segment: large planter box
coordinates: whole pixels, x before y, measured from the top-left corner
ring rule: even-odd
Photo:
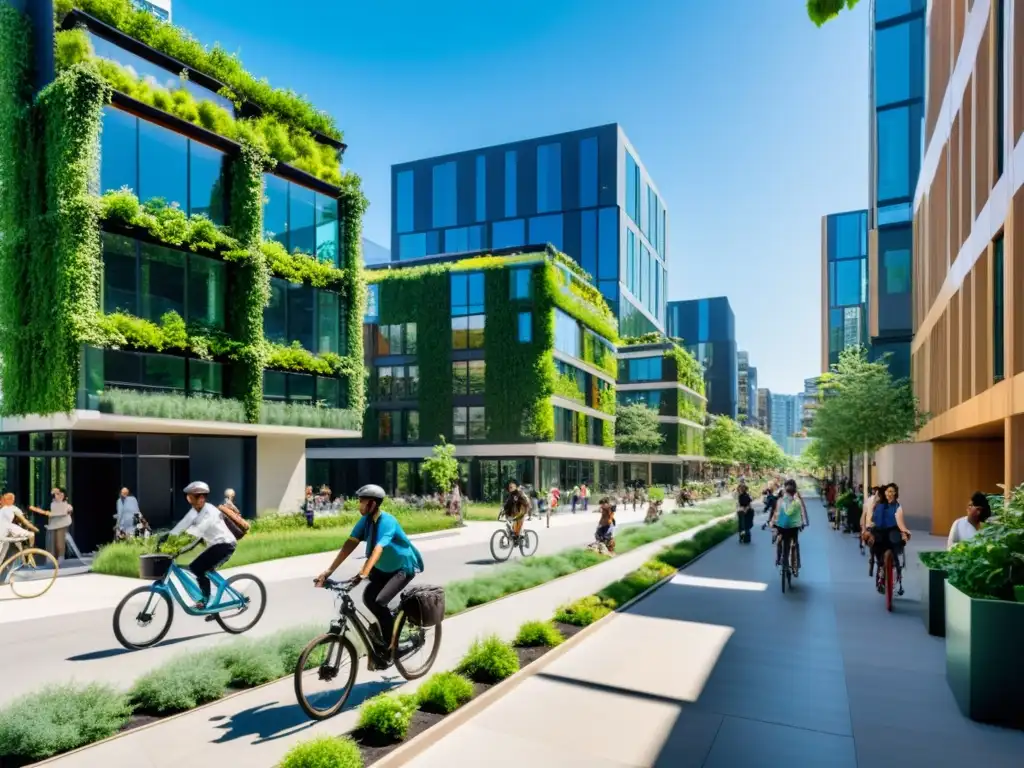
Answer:
[[[930,568],[922,562],[925,569],[924,592],[921,603],[923,620],[929,634],[938,637],[944,637],[946,632],[945,611],[945,592],[946,574],[944,570]]]
[[[973,720],[1024,730],[1024,664],[1020,663],[1020,650],[1024,645],[1024,603],[976,599],[968,596],[946,581],[945,588],[946,659],[947,682],[963,714]]]

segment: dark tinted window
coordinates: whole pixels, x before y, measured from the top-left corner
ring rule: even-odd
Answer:
[[[223,152],[192,140],[190,144],[189,169],[189,180],[190,194],[189,205],[191,214],[202,214],[207,216],[217,224],[223,225],[227,223],[225,202],[226,198],[225,178],[227,159]]]

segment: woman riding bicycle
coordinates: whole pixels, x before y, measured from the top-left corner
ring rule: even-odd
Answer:
[[[877,571],[876,586],[880,594],[885,591],[884,570],[881,566],[884,562],[884,555],[887,550],[892,550],[897,563],[899,552],[905,542],[910,539],[911,534],[904,521],[904,512],[898,500],[899,489],[895,483],[890,483],[885,489],[885,502],[876,503],[872,511],[872,517],[868,524],[866,534],[871,542],[872,553],[878,567]]]
[[[781,565],[783,546],[783,541],[789,540],[794,563],[798,563],[799,559],[797,555],[799,531],[808,524],[805,505],[797,492],[797,486],[795,481],[791,479],[785,482],[785,493],[778,501],[772,528],[778,531],[779,539],[776,555],[776,566]],[[797,575],[798,566],[792,568],[793,576]]]
[[[321,587],[358,546],[361,542],[366,541],[366,563],[352,582],[368,579],[369,583],[364,592],[364,604],[375,617],[384,643],[391,647],[394,641],[393,636],[394,616],[388,606],[424,567],[421,555],[409,539],[395,517],[381,509],[386,494],[380,486],[370,484],[360,488],[357,492],[361,517],[329,568],[315,578],[315,586]]]

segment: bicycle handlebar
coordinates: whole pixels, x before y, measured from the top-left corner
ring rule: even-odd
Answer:
[[[347,593],[355,586],[351,580],[339,581],[331,579],[326,579],[322,588],[342,593]]]

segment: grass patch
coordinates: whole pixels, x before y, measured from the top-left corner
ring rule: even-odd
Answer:
[[[412,717],[418,705],[417,697],[409,694],[401,695],[382,693],[368,700],[361,706],[358,728],[364,734],[387,741],[400,741],[405,739]]]
[[[251,688],[278,679],[294,671],[294,666],[286,668],[275,646],[269,643],[258,643],[244,640],[229,644],[225,647],[217,650],[218,661],[225,667],[230,676],[229,685],[238,688]]]
[[[297,745],[287,753],[277,768],[363,768],[363,762],[359,748],[352,739],[324,736]]]
[[[457,667],[457,671],[480,683],[497,683],[507,678],[519,670],[519,659],[512,647],[505,643],[495,634],[485,638],[475,640]]]
[[[312,528],[283,527],[260,533],[258,521],[255,530],[239,542],[235,553],[225,567],[238,567],[283,558],[319,553],[339,549],[348,537],[359,515],[342,514],[325,520],[339,520],[339,522]],[[102,547],[92,564],[92,572],[135,578],[139,577],[139,556],[154,549],[156,540],[152,538],[145,543],[125,542],[112,543]],[[408,535],[456,528],[457,520],[440,511],[400,513],[397,518]],[[185,566],[203,550],[201,548],[188,553],[177,561],[179,565]]]
[[[595,595],[591,595],[559,608],[555,614],[554,621],[575,626],[586,627],[612,612],[617,604],[610,600],[605,600]]]
[[[480,503],[463,503],[461,509],[464,520],[483,522],[497,522],[500,509],[500,505],[497,503],[490,504]]]
[[[656,523],[622,529],[616,536],[616,552],[621,554],[653,542],[690,529],[703,524],[731,510],[734,505],[733,501],[727,501],[723,504],[715,503],[698,512],[684,512],[666,515]]]
[[[426,680],[417,691],[420,709],[439,714],[449,714],[470,700],[473,695],[473,683],[467,678],[455,672],[448,671],[435,674]]]
[[[44,759],[114,735],[128,722],[131,712],[129,700],[125,694],[105,685],[93,684],[83,686],[70,684],[59,686],[51,686],[16,699],[0,710],[0,756],[34,761]]]
[[[554,647],[559,645],[566,639],[551,621],[529,621],[522,624],[512,645],[519,647]]]
[[[154,715],[166,715],[189,710],[222,697],[231,681],[231,674],[214,651],[181,656],[153,670],[137,680],[129,693],[132,704],[137,710]]]
[[[676,572],[676,568],[656,560],[650,560],[638,569],[628,574],[624,578],[609,585],[599,592],[597,596],[603,600],[609,601],[617,606],[623,605],[627,602]]]

